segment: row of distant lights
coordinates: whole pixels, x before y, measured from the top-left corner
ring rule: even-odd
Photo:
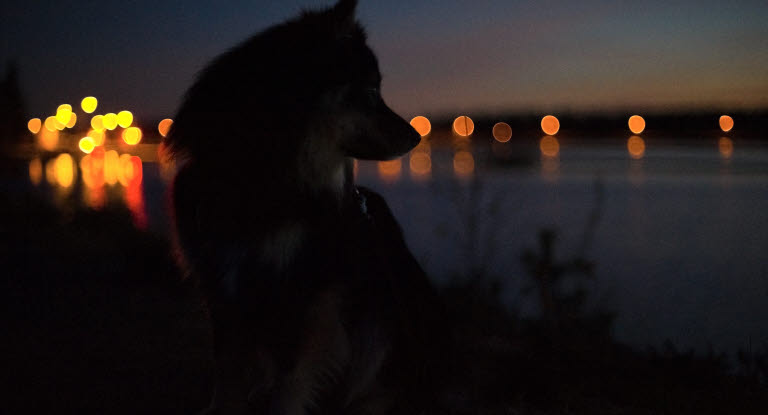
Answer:
[[[139,127],[132,126],[134,119],[133,114],[129,111],[125,110],[118,113],[109,113],[102,115],[96,115],[91,118],[90,123],[91,128],[85,137],[79,139],[79,149],[88,155],[97,147],[104,145],[106,131],[112,131],[119,127],[123,128],[122,139],[127,145],[136,145],[141,141],[143,134]],[[27,127],[32,134],[45,133],[57,134],[52,138],[41,136],[41,144],[51,150],[58,144],[58,132],[75,127],[78,119],[77,115],[70,104],[62,104],[57,109],[56,114],[46,118],[44,122],[39,118],[33,118],[28,121]],[[93,113],[98,105],[98,100],[92,96],[82,98],[81,107],[84,113],[89,114]],[[163,119],[158,126],[158,131],[165,138],[173,122],[171,119]]]
[[[560,129],[560,122],[554,115],[545,115],[540,122],[542,131],[547,135],[540,140],[540,148],[544,156],[555,157],[559,152],[559,144],[554,137]],[[643,117],[638,115],[632,115],[628,121],[628,127],[635,136],[630,137],[627,144],[630,155],[634,158],[641,158],[645,151],[645,142],[638,136],[646,129],[646,123]],[[469,137],[474,131],[474,123],[469,116],[459,116],[454,121],[452,125],[454,132],[461,137]],[[492,133],[495,140],[501,143],[507,143],[512,138],[512,129],[510,125],[504,122],[498,122],[493,126]],[[410,123],[423,138],[431,132],[431,123],[425,116],[417,116],[412,119]],[[734,119],[726,114],[719,118],[719,126],[724,133],[733,130]],[[733,142],[726,137],[722,137],[719,142],[720,152],[727,156],[731,156],[733,149]]]

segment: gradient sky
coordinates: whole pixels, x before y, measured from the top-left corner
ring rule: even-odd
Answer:
[[[635,110],[709,108],[730,110],[768,106],[768,1],[569,1],[453,0],[431,1],[404,0],[360,1],[359,18],[367,26],[371,45],[378,54],[384,78],[383,96],[402,115],[446,115],[456,112]],[[39,2],[5,0],[0,8],[0,63],[14,58],[18,63],[29,116],[42,116],[53,112],[60,103],[77,104],[86,94],[99,97],[101,112],[129,109],[142,119],[172,116],[183,93],[208,60],[259,30],[290,17],[303,8],[332,5],[332,1],[305,0],[265,1],[113,1]]]

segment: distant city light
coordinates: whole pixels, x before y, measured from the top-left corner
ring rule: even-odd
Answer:
[[[86,137],[81,138],[79,142],[79,146],[80,150],[87,154],[89,154],[94,150],[95,146],[94,139],[88,136],[84,136]]]
[[[543,117],[541,123],[541,127],[544,133],[551,136],[556,135],[560,128],[559,120],[556,117],[551,115],[546,115],[548,116]]]
[[[512,134],[512,130],[508,123],[500,122],[495,124],[492,131],[493,137],[499,142],[508,142],[511,138]]]
[[[474,171],[475,164],[474,159],[472,155],[469,151],[461,150],[456,152],[454,156],[453,162],[454,170],[455,174],[459,177],[466,177],[471,175]]]
[[[130,145],[134,145],[138,144],[142,137],[142,133],[140,129],[136,127],[129,127],[123,131],[122,136],[124,142]]]
[[[637,136],[633,136],[628,139],[627,144],[628,151],[630,155],[633,159],[641,159],[644,155],[646,147],[644,141],[641,137]]]
[[[119,126],[123,128],[127,128],[130,127],[133,122],[133,114],[129,111],[122,111],[117,114],[117,122]]]
[[[727,115],[724,115],[720,117],[719,122],[720,128],[721,128],[723,132],[727,132],[731,131],[734,126],[734,122],[733,118]]]
[[[162,137],[166,137],[173,123],[173,119],[166,118],[161,121],[158,125],[158,130],[160,134]]]
[[[102,122],[104,128],[110,131],[116,129],[118,124],[117,116],[115,113],[108,113],[103,116]]]
[[[38,118],[34,118],[30,119],[27,125],[29,130],[32,134],[36,134],[40,131],[42,124],[41,120]]]
[[[81,102],[81,107],[85,113],[93,113],[97,107],[98,102],[96,98],[92,96],[88,96],[90,97],[85,97]]]
[[[559,149],[560,149],[558,140],[552,136],[544,136],[540,141],[540,150],[543,156],[550,158],[558,157],[559,153]]]
[[[719,139],[718,146],[719,152],[723,158],[728,159],[732,157],[734,149],[733,141],[727,137],[722,137]]]
[[[454,130],[459,136],[466,137],[470,136],[474,130],[474,123],[470,117],[466,116],[459,116],[454,120],[453,125]]]
[[[646,124],[644,118],[638,115],[634,115],[629,118],[628,125],[630,130],[635,134],[640,134],[645,130]]]
[[[426,117],[422,116],[415,116],[410,122],[411,126],[423,137],[428,135],[431,131],[431,123]]]
[[[95,130],[99,131],[103,131],[105,128],[103,123],[104,119],[104,115],[96,115],[90,120],[91,127]]]
[[[67,104],[63,104],[58,107],[55,118],[60,123],[65,126],[68,124],[72,115],[72,109],[71,105]]]

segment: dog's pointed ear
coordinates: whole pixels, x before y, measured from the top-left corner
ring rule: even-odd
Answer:
[[[336,25],[337,33],[343,36],[348,35],[356,26],[355,14],[357,5],[357,0],[339,0],[331,10],[333,16],[337,26]]]

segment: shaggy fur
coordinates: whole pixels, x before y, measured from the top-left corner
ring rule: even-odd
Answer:
[[[353,184],[350,165],[352,158],[387,159],[402,155],[419,143],[418,133],[385,105],[379,92],[381,78],[375,56],[365,43],[365,34],[354,18],[355,1],[341,0],[331,9],[304,13],[299,17],[263,31],[211,62],[188,92],[165,144],[171,159],[179,166],[172,197],[177,239],[186,269],[203,286],[213,326],[216,364],[216,387],[210,413],[327,414],[418,414],[432,411],[435,369],[444,340],[440,336],[441,308],[431,285],[404,243],[399,227],[381,196]]]

